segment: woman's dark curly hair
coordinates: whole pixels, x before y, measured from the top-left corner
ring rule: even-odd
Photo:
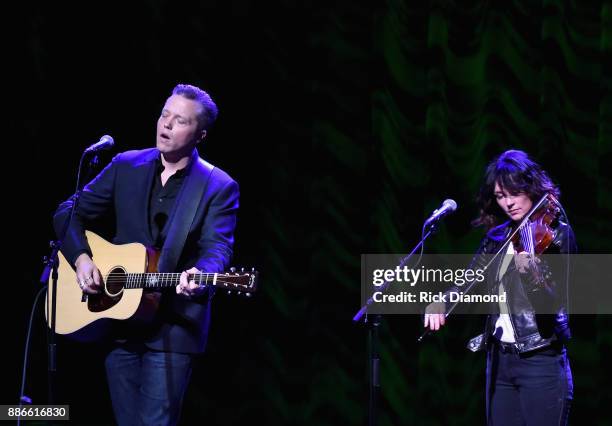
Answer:
[[[475,226],[485,226],[488,230],[506,220],[504,213],[497,204],[494,194],[495,183],[497,182],[501,188],[511,194],[525,193],[535,204],[545,193],[551,193],[558,199],[560,194],[559,188],[552,181],[546,172],[524,152],[519,150],[508,150],[492,161],[487,167],[483,183],[476,200],[480,211],[479,216],[471,223]]]

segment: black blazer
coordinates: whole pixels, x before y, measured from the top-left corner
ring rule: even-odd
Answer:
[[[227,269],[232,253],[239,196],[238,185],[228,174],[199,158],[198,152],[194,149],[190,168],[176,200],[175,205],[166,225],[168,233],[159,260],[159,272],[178,272],[194,267],[205,272],[221,272]],[[160,154],[157,148],[119,153],[106,168],[84,188],[72,222],[62,245],[62,252],[71,265],[82,252],[92,253],[83,232],[109,212],[114,217],[115,227],[111,241],[115,244],[137,242],[149,247],[154,243],[149,227],[149,204],[156,162]],[[188,353],[204,352],[209,328],[211,293],[201,297],[188,299],[169,291],[161,298],[161,321],[141,337],[150,348],[157,350]],[[72,207],[72,198],[60,205],[54,217],[56,233],[60,233]]]

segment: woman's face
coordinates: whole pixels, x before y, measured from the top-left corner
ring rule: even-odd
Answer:
[[[501,188],[497,181],[494,188],[494,196],[501,209],[506,213],[508,217],[514,221],[520,221],[530,210],[533,204],[532,202],[526,193],[522,192],[515,194],[509,194],[506,190]]]

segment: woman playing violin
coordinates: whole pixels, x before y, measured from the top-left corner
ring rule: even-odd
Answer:
[[[553,262],[548,262],[541,254],[561,254],[557,258],[568,259],[565,255],[576,252],[574,236],[558,202],[559,190],[552,182],[547,173],[523,151],[509,149],[489,164],[477,199],[480,209],[480,216],[474,221],[474,225],[484,225],[488,231],[470,267],[487,269],[486,291],[492,294],[507,294],[506,302],[494,306],[486,321],[484,333],[471,340],[468,346],[473,351],[483,349],[487,351],[487,386],[486,393],[487,425],[566,425],[573,393],[572,377],[564,343],[570,337],[567,308],[567,270]],[[449,306],[440,303],[427,306],[424,326],[436,331],[444,325]]]

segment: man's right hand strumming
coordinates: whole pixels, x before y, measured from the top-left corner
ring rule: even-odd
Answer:
[[[94,263],[90,256],[86,253],[82,253],[75,262],[77,283],[84,293],[95,294],[100,292],[101,280],[101,275],[99,270]]]
[[[429,326],[430,331],[436,331],[440,329],[445,323],[445,304],[441,302],[435,302],[428,305],[425,310],[424,323],[424,327],[426,328]]]

